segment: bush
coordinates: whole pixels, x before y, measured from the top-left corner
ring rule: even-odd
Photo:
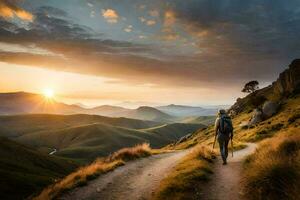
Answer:
[[[141,144],[134,147],[128,148],[124,148],[116,152],[109,157],[108,156],[108,161],[118,160],[120,159],[126,161],[133,160],[139,158],[146,157],[151,155],[151,149],[148,143],[143,143],[145,144]]]

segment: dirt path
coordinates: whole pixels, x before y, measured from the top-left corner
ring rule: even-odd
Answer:
[[[151,156],[151,157],[131,162],[122,167],[120,167],[113,171],[104,175],[93,181],[89,182],[87,186],[82,187],[76,189],[62,197],[61,199],[70,200],[80,200],[84,199],[93,200],[125,200],[123,199],[139,200],[150,199],[153,193],[159,184],[159,183],[172,169],[182,157],[186,155],[189,151],[181,151],[179,152],[169,153]]]
[[[244,149],[235,152],[233,159],[231,156],[231,151],[229,156],[227,165],[223,166],[220,157],[214,167],[214,174],[200,195],[200,199],[211,200],[239,200],[243,199],[240,190],[240,183],[242,164],[243,159],[248,155],[254,152],[256,148],[256,144],[251,143],[247,143],[248,146]]]

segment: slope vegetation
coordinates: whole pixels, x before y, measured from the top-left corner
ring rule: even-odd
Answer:
[[[242,142],[257,142],[260,144],[258,150],[245,161],[245,168],[243,172],[244,178],[243,186],[244,194],[251,199],[270,199],[274,200],[285,199],[299,199],[299,143],[300,109],[300,59],[293,61],[287,70],[280,74],[279,78],[270,86],[261,89],[243,98],[238,99],[236,103],[231,107],[229,111],[233,118],[234,132],[234,146],[238,145]],[[181,143],[168,146],[173,149],[182,149],[202,143],[203,144],[212,145],[214,136],[214,129],[212,125],[206,129],[200,131]]]
[[[133,119],[123,118],[114,118],[106,117],[95,115],[86,115],[82,114],[70,115],[62,115],[40,114],[32,114],[28,115],[2,116],[0,116],[0,135],[8,137],[17,137],[25,134],[37,132],[42,131],[49,131],[70,128],[75,126],[84,125],[88,125],[96,123],[103,123],[111,125],[134,129],[138,129],[147,128],[160,125],[161,123],[150,121],[145,121]]]
[[[39,192],[44,187],[54,182],[55,180],[64,176],[76,169],[77,165],[72,162],[42,154],[39,153],[30,148],[4,138],[0,136],[0,186],[0,199],[24,199],[33,193]]]
[[[32,146],[37,149],[52,148],[58,149],[56,155],[76,159],[83,161],[90,161],[99,156],[105,156],[121,148],[133,146],[140,143],[146,142],[150,143],[153,148],[159,148],[171,142],[175,141],[189,133],[194,132],[204,126],[196,124],[195,125],[183,124],[171,124],[150,129],[136,130],[100,123],[95,124],[78,126],[58,130],[42,131],[24,135],[16,138],[17,141]]]

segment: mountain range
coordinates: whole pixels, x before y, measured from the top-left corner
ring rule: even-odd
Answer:
[[[162,122],[173,122],[180,121],[179,119],[186,117],[195,116],[206,116],[213,115],[217,112],[217,108],[207,108],[197,107],[178,105],[171,104],[171,105],[156,107],[142,106],[136,109],[132,109],[124,108],[119,106],[105,105],[99,106],[92,108],[85,108],[78,105],[70,105],[51,99],[45,97],[41,95],[37,94],[22,92],[17,92],[13,93],[0,93],[0,115],[32,114],[35,113],[62,114],[90,114],[106,116],[113,117],[124,117],[136,119],[147,120]]]

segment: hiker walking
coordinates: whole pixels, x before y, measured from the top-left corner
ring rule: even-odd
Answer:
[[[220,153],[223,161],[223,165],[226,165],[227,163],[228,151],[228,145],[230,138],[232,141],[233,135],[233,128],[231,119],[227,114],[225,110],[221,109],[220,109],[218,113],[218,116],[215,122],[215,138],[217,137],[220,149]]]

